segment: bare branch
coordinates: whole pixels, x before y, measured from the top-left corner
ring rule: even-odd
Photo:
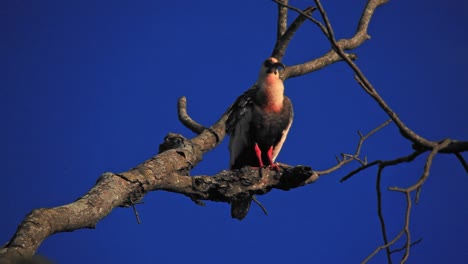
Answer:
[[[416,157],[425,152],[426,151],[418,150],[407,156],[397,158],[393,160],[387,160],[385,161],[377,160],[367,164],[367,165],[359,167],[348,174],[341,179],[340,182],[343,182],[347,180],[358,173],[368,168],[376,165],[379,164],[379,166],[383,166],[383,167],[395,165],[405,162],[409,162],[413,161]]]
[[[135,204],[132,204],[132,208],[133,210],[138,224],[141,224],[141,221],[139,217],[139,214],[136,208]]]
[[[342,61],[342,59],[335,51],[331,50],[326,53],[320,57],[302,64],[295,65],[286,67],[281,77],[285,80],[291,78],[297,77],[319,70],[337,62]],[[350,59],[357,59],[357,56],[354,54],[349,54]]]
[[[260,207],[265,215],[268,215],[268,212],[263,204],[261,204],[255,196],[252,196],[252,200]]]
[[[438,152],[442,149],[446,147],[451,143],[451,139],[445,139],[432,150],[427,159],[424,167],[424,171],[421,177],[416,183],[411,186],[407,188],[394,187],[390,187],[389,190],[401,192],[410,192],[414,191],[422,186],[427,179],[429,175],[433,159]]]
[[[190,141],[179,135],[172,134],[167,138],[179,144],[166,144],[159,155],[155,156],[129,171],[118,174],[110,173],[104,173],[90,191],[73,203],[53,208],[34,209],[23,221],[10,241],[0,249],[0,253],[3,258],[12,258],[16,256],[29,257],[33,255],[43,240],[52,234],[84,228],[94,228],[97,222],[109,214],[116,207],[127,207],[140,200],[148,191],[163,190],[183,194],[195,200],[206,200],[228,202],[237,195],[244,192],[258,195],[267,193],[274,188],[284,190],[288,190],[305,185],[314,174],[310,167],[298,166],[294,167],[288,166],[282,167],[279,173],[266,168],[254,170],[249,168],[233,171],[224,171],[214,176],[188,176],[188,172],[201,160],[202,154],[217,145],[219,141],[210,130],[215,131],[221,139],[224,134],[224,124],[226,116],[222,116],[219,122]]]
[[[195,166],[201,161],[203,154],[217,146],[225,136],[225,124],[228,114],[226,113],[212,126],[190,140],[176,134],[169,134],[160,148],[160,153],[131,170],[120,174],[110,173],[104,173],[99,179],[94,187],[86,194],[73,203],[53,208],[34,209],[22,222],[13,236],[7,244],[0,248],[0,255],[4,258],[12,258],[16,256],[29,257],[33,255],[43,240],[52,234],[84,228],[94,228],[97,222],[106,216],[116,207],[122,206],[126,207],[131,206],[132,201],[139,201],[149,191],[160,189],[167,185],[172,185],[175,191],[180,187],[179,182]],[[184,110],[186,106],[182,105],[179,109]]]
[[[291,24],[283,35],[279,38],[277,38],[274,49],[273,50],[271,56],[276,58],[281,61],[286,51],[287,47],[292,39],[294,35],[300,26],[305,22],[307,18],[303,15],[299,15]],[[310,15],[315,9],[316,8],[310,7],[306,8],[301,14],[308,14]],[[284,5],[278,0],[272,0],[280,5]]]
[[[325,27],[319,21],[312,17],[311,18],[311,13],[316,10],[316,7],[309,7],[307,8],[303,11],[300,9],[281,2],[280,0],[271,0],[274,2],[279,3],[277,4],[285,8],[286,10],[289,9],[293,10],[300,14],[300,15],[298,18],[302,16],[302,19],[306,18],[310,20],[319,27],[326,36],[328,36],[328,34]],[[306,11],[310,10],[310,13]]]
[[[391,254],[395,251],[391,251],[389,247],[398,241],[404,233],[406,237],[405,248],[405,252],[401,261],[401,263],[405,263],[408,259],[411,246],[420,242],[419,240],[411,244],[411,234],[409,228],[411,209],[412,203],[410,194],[417,189],[417,193],[420,191],[422,186],[427,179],[428,178],[433,159],[438,152],[446,147],[451,143],[451,139],[446,139],[437,145],[431,152],[427,158],[424,168],[424,171],[420,179],[414,184],[408,188],[390,187],[389,190],[394,191],[401,192],[405,194],[407,205],[405,216],[405,220],[403,229],[400,232],[392,241],[388,242],[382,207],[381,176],[383,169],[387,166],[391,166],[399,164],[403,162],[409,162],[425,151],[416,151],[405,157],[387,161],[379,161],[379,169],[377,175],[377,181],[376,186],[378,205],[378,214],[381,225],[381,229],[383,234],[384,245],[380,246],[365,259],[362,263],[366,263],[382,249],[386,249],[388,263],[392,263]]]
[[[382,237],[385,247],[387,259],[388,263],[391,264],[392,262],[390,251],[390,247],[394,242],[389,244],[388,239],[387,232],[386,228],[385,219],[383,215],[382,198],[381,186],[382,172],[384,167],[380,164],[379,167],[377,174],[376,182],[377,204],[377,212],[379,220],[381,227]],[[396,241],[400,238],[395,238],[394,241]],[[379,251],[373,251],[376,253]]]
[[[314,171],[320,176],[328,174],[333,172],[339,169],[348,163],[354,160],[356,160],[362,162],[359,158],[362,146],[365,140],[366,140],[371,136],[384,127],[388,125],[391,121],[392,120],[387,120],[387,121],[380,125],[364,136],[363,137],[361,133],[360,135],[360,139],[357,146],[354,154],[342,154],[343,158],[340,160],[338,159],[339,163],[334,166],[326,170],[320,171]]]
[[[340,180],[341,183],[347,180],[353,176],[366,169],[374,166],[381,163],[380,159],[372,162],[359,167],[356,169],[352,171],[342,178]]]
[[[463,157],[459,152],[455,152],[455,154],[458,159],[467,173],[468,173],[468,165],[464,158]]]
[[[360,263],[364,264],[369,262],[368,261],[374,257],[380,250],[385,249],[386,249],[400,239],[401,237],[404,233],[402,230],[393,240],[386,244],[378,247],[364,260]],[[391,258],[388,263],[392,264]]]
[[[287,20],[288,12],[287,8],[284,8],[281,4],[287,5],[289,0],[278,0],[281,1],[276,3],[280,4],[278,6],[278,16],[277,35],[277,40],[278,40],[283,36],[286,31],[287,25]]]
[[[400,120],[396,114],[379,95],[373,86],[357,66],[343,50],[346,49],[336,41],[330,22],[319,0],[314,0],[321,14],[326,26],[326,28],[329,33],[329,40],[333,48],[338,54],[352,69],[355,73],[358,81],[365,90],[379,105],[395,123],[400,130],[401,135],[414,143],[419,147],[432,149],[438,145],[438,143],[426,139],[417,134],[408,127]],[[358,32],[361,36],[364,36],[362,32],[367,30],[367,26],[375,9],[368,8],[372,6],[377,7],[378,1],[381,4],[387,2],[386,0],[376,1],[369,0],[368,4],[359,23]],[[451,153],[464,151],[468,151],[468,142],[464,142],[452,141],[446,148],[445,150],[441,150],[441,152]],[[365,13],[367,9],[369,13]]]
[[[362,15],[358,24],[357,30],[354,36],[348,39],[342,39],[336,42],[336,45],[343,50],[351,50],[357,48],[365,41],[370,38],[367,33],[368,27],[376,8],[388,2],[388,0],[369,0],[363,11]],[[302,64],[289,67],[286,68],[283,74],[285,80],[286,79],[296,77],[315,71],[331,64],[342,60],[343,58],[335,52],[336,48],[332,48],[330,51],[318,58]],[[318,21],[314,19],[312,22],[320,27],[327,37],[329,30],[324,30],[323,27],[317,24]],[[345,56],[352,60],[357,58],[352,53]],[[297,12],[297,10],[291,9],[293,10]]]
[[[187,111],[187,107],[186,98],[187,97],[183,96],[178,100],[178,117],[180,121],[182,124],[193,132],[197,134],[199,134],[203,132],[206,128],[197,122],[192,119],[188,114]]]
[[[406,249],[406,245],[404,245],[404,246],[398,249],[393,250],[389,253],[391,254],[396,253],[402,251]],[[410,246],[412,247],[417,244],[420,244],[418,243],[422,242],[422,238],[419,239],[412,243],[411,244]]]

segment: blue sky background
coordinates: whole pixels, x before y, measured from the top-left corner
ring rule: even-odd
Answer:
[[[72,202],[89,190],[102,172],[124,172],[157,153],[158,146],[169,131],[194,136],[177,121],[176,102],[180,96],[187,96],[190,116],[206,126],[212,124],[238,96],[255,82],[260,63],[271,53],[276,33],[276,4],[269,1],[17,1],[0,1],[0,116],[3,125],[0,131],[0,152],[2,216],[0,220],[0,245],[8,240],[27,213],[36,208],[57,206]],[[161,192],[149,193],[138,208],[142,223],[138,225],[131,209],[117,208],[93,230],[86,229],[53,235],[43,243],[37,252],[59,263],[275,263],[359,263],[382,242],[376,210],[375,169],[369,170],[340,185],[338,180],[357,165],[351,165],[310,185],[287,192],[275,190],[258,198],[271,213],[266,217],[255,204],[246,219],[240,222],[230,218],[228,204],[208,202],[206,207],[199,207],[183,195]],[[431,140],[439,140],[445,137],[468,140],[468,55],[467,48],[468,5],[467,1],[392,1],[378,9],[369,29],[372,38],[354,52],[359,56],[357,63],[387,102],[414,131]],[[278,161],[290,164],[306,164],[320,171],[335,165],[335,154],[353,152],[358,140],[357,130],[367,133],[388,118],[354,80],[351,70],[341,62],[314,73],[286,81],[286,92],[295,106],[295,121]],[[467,197],[468,177],[454,156],[440,155],[435,159],[430,176],[422,191],[420,204],[412,210],[411,227],[413,239],[423,238],[423,242],[412,248],[410,263],[466,263],[468,259],[468,206]],[[329,49],[329,44],[314,25],[306,22],[292,42],[283,61],[288,66],[319,56]],[[411,144],[400,136],[392,124],[368,140],[362,150],[369,160],[393,158],[411,153]],[[366,0],[348,1],[323,1],[338,39],[352,36]],[[419,178],[423,169],[424,156],[413,163],[386,169],[382,186],[409,186]],[[403,226],[405,202],[403,195],[385,192],[383,199],[389,234],[392,239]],[[209,154],[192,174],[214,174],[228,167],[227,140]],[[292,5],[304,8],[313,1],[292,1]],[[381,252],[372,263],[382,263],[385,255]]]

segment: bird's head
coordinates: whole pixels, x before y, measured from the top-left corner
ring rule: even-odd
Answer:
[[[266,77],[271,74],[277,76],[279,79],[279,71],[280,70],[278,70],[281,66],[284,70],[285,66],[285,65],[277,60],[276,58],[272,57],[270,57],[263,62],[259,75],[260,78],[262,79]]]

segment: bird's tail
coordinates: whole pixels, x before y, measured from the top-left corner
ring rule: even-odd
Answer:
[[[248,194],[243,194],[236,197],[231,201],[231,214],[232,218],[237,218],[235,219],[241,220],[246,216],[250,208],[251,203],[252,199],[252,196]]]

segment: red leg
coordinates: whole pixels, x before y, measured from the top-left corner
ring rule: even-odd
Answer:
[[[259,163],[259,167],[263,167],[264,165],[262,161],[261,152],[261,151],[257,143],[255,145],[255,149],[256,155],[258,159]]]
[[[279,166],[273,162],[272,154],[273,152],[273,147],[271,146],[268,150],[267,154],[268,156],[269,161],[270,165],[269,163],[270,168],[276,170],[274,171],[279,171]]]

